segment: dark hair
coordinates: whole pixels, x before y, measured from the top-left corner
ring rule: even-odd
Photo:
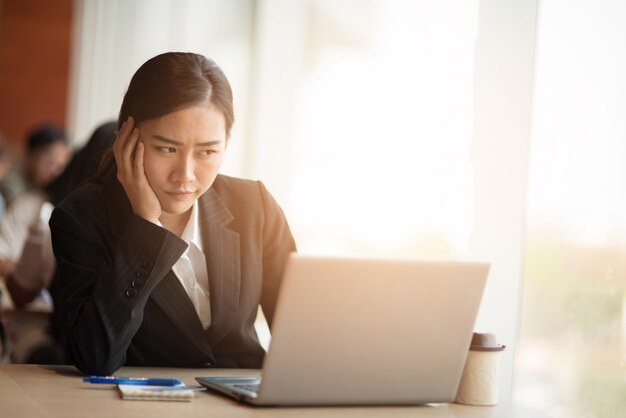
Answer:
[[[226,134],[229,138],[234,119],[232,91],[229,83],[223,72],[214,61],[201,55],[192,53],[169,52],[155,56],[144,63],[134,74],[124,97],[118,117],[118,130],[129,116],[133,117],[136,124],[145,121],[161,117],[178,110],[205,103],[207,100],[217,108],[225,119]],[[113,155],[110,151],[103,159],[98,174],[103,174],[113,165]]]
[[[66,143],[66,138],[64,133],[58,127],[51,125],[45,125],[36,129],[30,133],[27,140],[26,149],[27,153],[31,154],[40,149],[59,142]]]

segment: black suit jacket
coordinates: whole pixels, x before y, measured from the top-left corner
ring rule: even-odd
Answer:
[[[253,327],[259,304],[271,324],[286,258],[296,247],[283,213],[262,183],[219,175],[212,186],[199,200],[200,223],[209,279],[211,310],[211,327],[205,331],[189,298],[171,269],[188,245],[170,232],[135,215],[126,194],[117,179],[115,165],[100,181],[89,183],[74,192],[54,210],[50,222],[54,252],[57,260],[57,271],[51,290],[55,307],[55,328],[71,360],[79,369],[88,374],[109,375],[122,366],[227,367],[261,368],[264,353]]]

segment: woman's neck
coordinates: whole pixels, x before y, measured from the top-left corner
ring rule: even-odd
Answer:
[[[192,211],[191,207],[188,211],[182,214],[176,215],[167,214],[163,213],[159,219],[164,228],[171,232],[179,237],[181,237],[189,218]]]

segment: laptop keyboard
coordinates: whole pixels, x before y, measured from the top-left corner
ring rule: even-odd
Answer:
[[[258,382],[257,384],[234,384],[233,386],[240,389],[253,393],[257,393],[259,386]]]

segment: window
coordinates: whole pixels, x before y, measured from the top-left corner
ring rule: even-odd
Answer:
[[[539,13],[528,202],[529,206],[524,281],[522,324],[516,369],[515,401],[547,411],[557,418],[600,417],[605,418],[626,416],[626,257],[626,80],[626,50],[622,47],[626,34],[626,3],[614,1],[586,1],[543,0]]]

